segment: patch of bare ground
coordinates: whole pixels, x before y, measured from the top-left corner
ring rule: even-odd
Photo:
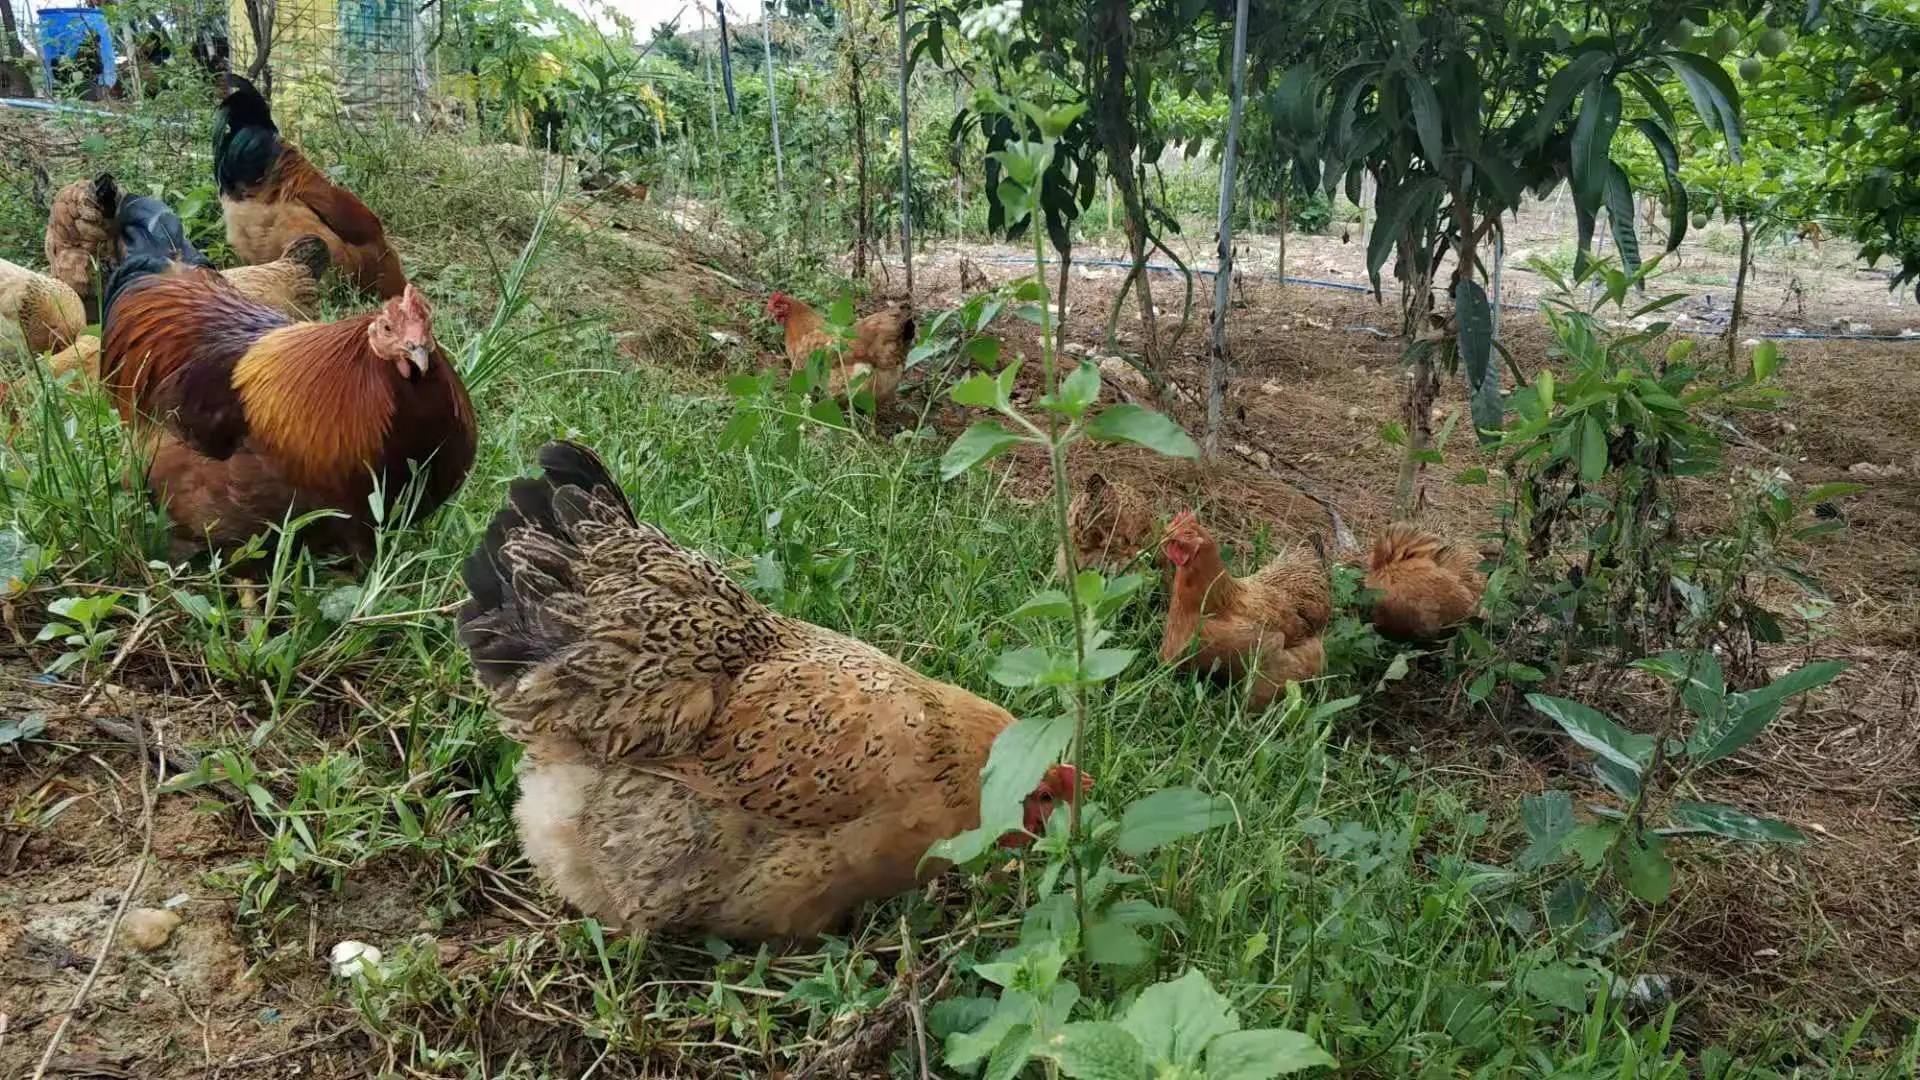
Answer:
[[[1684,794],[1784,819],[1815,839],[1805,847],[1755,847],[1689,839],[1677,894],[1654,917],[1676,986],[1705,1005],[1690,1025],[1709,1036],[1732,1035],[1758,999],[1816,1022],[1842,1022],[1871,1006],[1885,1016],[1920,1017],[1920,639],[1920,343],[1833,340],[1782,343],[1787,401],[1777,412],[1730,416],[1729,468],[1784,469],[1801,483],[1861,482],[1867,490],[1838,502],[1850,528],[1799,551],[1835,603],[1810,647],[1770,649],[1759,658],[1776,673],[1813,659],[1847,659],[1853,667]],[[1131,450],[1085,447],[1074,458],[1076,476],[1094,468],[1153,493],[1163,511],[1180,502],[1209,508],[1224,535],[1243,544],[1265,530],[1286,542],[1326,528],[1326,519],[1303,488],[1334,503],[1363,546],[1391,516],[1400,450],[1381,439],[1381,426],[1400,417],[1405,384],[1400,343],[1372,331],[1392,329],[1398,312],[1357,293],[1243,280],[1234,287],[1228,441],[1284,464],[1265,469],[1236,454],[1214,463],[1179,462]],[[1378,736],[1407,745],[1483,788],[1493,815],[1515,816],[1519,798],[1553,787],[1595,789],[1566,741],[1529,732],[1523,716],[1462,715],[1452,689],[1416,677],[1375,700]],[[1424,524],[1463,539],[1495,529],[1493,486],[1453,482],[1461,471],[1486,464],[1463,418],[1423,485]],[[1094,266],[1074,273],[1068,341],[1079,356],[1108,353],[1101,329],[1123,271]],[[1203,430],[1207,295],[1167,366],[1180,391],[1172,410],[1191,432]],[[1550,339],[1543,319],[1508,311],[1501,335],[1525,371],[1548,363]],[[1690,486],[1689,522],[1707,526],[1727,512],[1726,482],[1719,476]],[[957,257],[922,263],[921,278],[944,303],[958,297]],[[1648,689],[1616,702],[1621,715],[1642,731],[1657,725],[1661,696]],[[1040,491],[1044,461],[1038,454],[1015,457],[1016,490]],[[1008,338],[1019,353],[1038,358],[1035,329],[1008,320]],[[1177,279],[1156,280],[1166,323],[1178,320]],[[1460,387],[1448,383],[1437,408],[1465,411]],[[1121,321],[1120,346],[1138,350],[1130,319]],[[1016,276],[1017,266],[983,265],[994,281]]]

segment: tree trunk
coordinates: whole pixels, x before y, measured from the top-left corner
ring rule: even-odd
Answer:
[[[777,189],[783,204],[786,195],[782,141],[778,110],[774,60],[771,48],[771,36],[774,28],[775,10],[772,3],[768,2],[763,8],[762,36],[772,141],[775,156]]]
[[[1094,84],[1094,109],[1109,174],[1121,192],[1129,250],[1134,270],[1134,285],[1141,313],[1143,361],[1156,372],[1162,368],[1147,259],[1149,225],[1136,173],[1136,148],[1128,86],[1129,52],[1133,26],[1128,0],[1100,0],[1096,31],[1104,43],[1104,69]]]
[[[1054,348],[1057,357],[1063,352],[1068,290],[1070,281],[1069,274],[1072,262],[1072,247],[1071,236],[1069,232],[1067,248],[1058,252],[1060,259],[1057,278],[1056,296],[1053,301],[1056,306],[1056,316],[1054,325],[1055,337]]]
[[[871,229],[866,129],[863,89],[863,65],[861,61],[856,10],[858,0],[848,0],[847,51],[851,102],[854,116],[853,147],[856,170],[856,245],[854,257],[854,277],[864,279],[867,275]]]
[[[1291,218],[1291,202],[1290,198],[1291,178],[1289,177],[1282,182],[1278,198],[1277,214],[1278,242],[1277,270],[1279,289],[1284,292],[1287,284],[1288,246]]]
[[[737,114],[737,101],[731,61],[731,49],[725,11],[724,0],[714,0],[718,21],[719,41],[724,91],[730,117]]]
[[[1745,295],[1751,261],[1752,229],[1750,219],[1744,212],[1738,218],[1741,240],[1733,301],[1729,324],[1726,333],[1727,366],[1730,373],[1736,364],[1740,328],[1745,312]]]
[[[1233,266],[1232,243],[1233,212],[1239,135],[1243,116],[1244,74],[1249,0],[1237,0],[1234,41],[1230,82],[1230,109],[1221,166],[1217,234],[1218,245],[1212,330],[1210,348],[1210,380],[1207,411],[1206,449],[1209,456],[1217,455],[1224,419],[1224,401],[1227,389],[1229,360],[1227,350],[1226,325],[1229,314]]]
[[[15,14],[12,7],[13,0],[0,0],[0,33],[4,33],[4,42],[0,42],[0,59],[15,60],[22,58],[22,44],[19,40]]]
[[[910,71],[907,38],[906,0],[896,0],[899,66],[901,170],[900,191],[900,230],[907,297],[911,300],[914,291],[911,209],[911,178],[909,112],[908,92]]]

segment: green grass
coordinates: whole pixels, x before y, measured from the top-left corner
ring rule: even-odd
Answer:
[[[1006,693],[985,677],[992,658],[1027,631],[1003,616],[1043,583],[1053,558],[1044,521],[994,474],[938,481],[939,438],[870,439],[818,430],[784,458],[766,435],[742,449],[720,449],[732,402],[680,369],[684,355],[626,359],[618,336],[631,319],[615,289],[628,255],[608,240],[565,225],[532,275],[516,330],[550,328],[477,395],[482,447],[463,493],[425,527],[384,536],[380,561],[359,583],[283,558],[259,613],[244,611],[217,569],[167,562],[148,507],[118,486],[130,456],[103,401],[29,384],[26,430],[7,454],[1,498],[12,528],[43,552],[21,602],[36,622],[48,601],[110,586],[127,594],[112,624],[126,634],[147,602],[150,647],[194,660],[198,688],[241,700],[263,726],[216,736],[202,769],[165,798],[212,797],[233,803],[243,857],[219,874],[266,983],[309,967],[310,912],[345,905],[328,929],[348,937],[354,887],[397,887],[428,925],[483,962],[443,964],[432,946],[386,941],[394,967],[382,984],[337,992],[371,1041],[403,1066],[441,1076],[639,1075],[647,1071],[761,1077],[841,1038],[884,993],[902,956],[954,945],[981,958],[1013,939],[1032,871],[947,879],[937,902],[918,894],[871,909],[846,936],[810,952],[733,951],[719,942],[609,937],[541,894],[517,852],[509,816],[517,749],[496,733],[445,610],[462,598],[457,567],[538,445],[563,434],[596,447],[623,481],[639,515],[728,563],[773,607],[850,633],[1022,713],[1051,708],[1041,693]],[[1715,1059],[1681,1004],[1642,1013],[1610,1004],[1606,987],[1660,967],[1657,939],[1594,943],[1546,926],[1535,884],[1498,866],[1516,830],[1473,777],[1374,734],[1374,703],[1337,715],[1315,705],[1354,690],[1372,695],[1375,671],[1339,673],[1289,707],[1254,716],[1228,695],[1142,660],[1097,700],[1088,761],[1104,797],[1120,799],[1180,783],[1230,798],[1237,823],[1157,854],[1139,868],[1151,898],[1181,914],[1147,970],[1095,975],[1091,990],[1106,1003],[1190,965],[1204,970],[1252,1026],[1306,1030],[1356,1076],[1686,1076]],[[496,278],[531,232],[539,201],[536,167],[477,161],[451,142],[381,129],[309,137],[383,212],[436,307],[442,341],[456,353],[494,320]],[[1792,1016],[1764,1014],[1729,1044],[1754,1075],[1897,1075],[1895,1046],[1858,1067],[1823,1064],[1841,1037],[1811,1034]],[[100,132],[78,172],[104,166],[188,191],[206,166],[186,147],[151,147],[130,127]],[[17,207],[0,213],[0,255],[33,262],[39,224]],[[1119,641],[1151,658],[1159,636],[1151,599],[1123,614]],[[505,930],[471,928],[505,907],[523,914]],[[981,990],[961,964],[948,996]],[[911,1037],[895,1051],[896,1076],[911,1072]],[[1592,1000],[1555,989],[1590,979]]]

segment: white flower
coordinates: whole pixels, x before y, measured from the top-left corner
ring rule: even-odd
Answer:
[[[962,34],[970,40],[977,40],[989,36],[1005,36],[1011,33],[1018,23],[1022,10],[1022,0],[1004,0],[1004,2],[971,11],[962,16],[960,26]]]

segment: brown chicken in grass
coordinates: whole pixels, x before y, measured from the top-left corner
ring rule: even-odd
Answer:
[[[878,412],[893,403],[917,332],[912,308],[898,304],[854,322],[852,339],[828,373],[828,394],[844,397],[850,385],[864,375]],[[823,317],[805,303],[782,292],[775,292],[766,304],[766,313],[783,327],[790,368],[796,372],[804,368],[816,350],[838,348],[838,341]]]
[[[1161,651],[1162,661],[1235,679],[1252,679],[1251,703],[1261,709],[1285,690],[1286,683],[1314,678],[1325,668],[1325,652],[1320,637],[1331,617],[1331,585],[1324,557],[1315,549],[1276,559],[1251,577],[1234,578],[1227,569],[1217,543],[1189,509],[1176,516],[1168,526],[1162,552],[1176,569]]]
[[[51,275],[73,289],[88,307],[90,316],[97,317],[97,281],[117,262],[118,250],[114,230],[114,220],[121,197],[113,175],[103,173],[94,179],[74,181],[56,195],[51,208],[44,244]]]
[[[65,349],[77,339],[87,324],[84,306],[78,294],[57,278],[0,259],[0,320],[16,325],[28,349],[36,353]]]
[[[1109,481],[1102,473],[1094,472],[1088,475],[1069,506],[1068,533],[1079,568],[1116,571],[1132,563],[1141,552],[1150,548],[1156,535],[1153,508],[1147,497],[1135,487],[1124,482]],[[1063,551],[1057,558],[1056,573],[1065,575],[1065,559]]]
[[[601,461],[585,447],[554,442],[540,452],[541,477],[518,480],[464,572],[472,597],[458,615],[459,633],[499,714],[502,732],[525,746],[516,816],[526,854],[553,889],[585,914],[633,932],[668,930],[754,939],[807,938],[826,930],[864,902],[910,889],[927,874],[920,860],[933,842],[980,825],[980,777],[993,739],[1013,719],[1004,709],[957,687],[931,679],[861,641],[766,609],[715,564],[637,519]],[[1024,828],[1039,833],[1055,800],[1075,798],[1085,779],[1058,765],[1024,806]]]
[[[182,545],[233,548],[289,516],[327,508],[346,515],[308,524],[300,539],[318,553],[371,557],[376,526],[368,500],[379,480],[388,521],[395,518],[416,469],[422,481],[412,512],[424,518],[457,492],[472,462],[477,441],[474,414],[459,376],[434,340],[428,305],[411,287],[376,311],[333,323],[297,322],[247,297],[213,270],[177,260],[178,251],[155,231],[123,220],[121,234],[128,255],[108,282],[101,378],[150,463],[147,480],[154,495],[165,502]]]
[[[1487,583],[1478,570],[1478,552],[1449,542],[1408,523],[1390,525],[1374,542],[1364,583],[1366,588],[1379,594],[1373,603],[1372,618],[1376,629],[1385,637],[1414,642],[1436,640],[1474,613]]]
[[[214,147],[215,169],[230,246],[242,261],[255,265],[279,260],[293,243],[306,236],[318,236],[326,243],[332,263],[356,288],[388,300],[400,295],[407,281],[396,252],[387,240],[381,220],[352,193],[332,182],[293,145],[281,138],[266,100],[244,78],[229,76],[230,91],[217,112]]]

